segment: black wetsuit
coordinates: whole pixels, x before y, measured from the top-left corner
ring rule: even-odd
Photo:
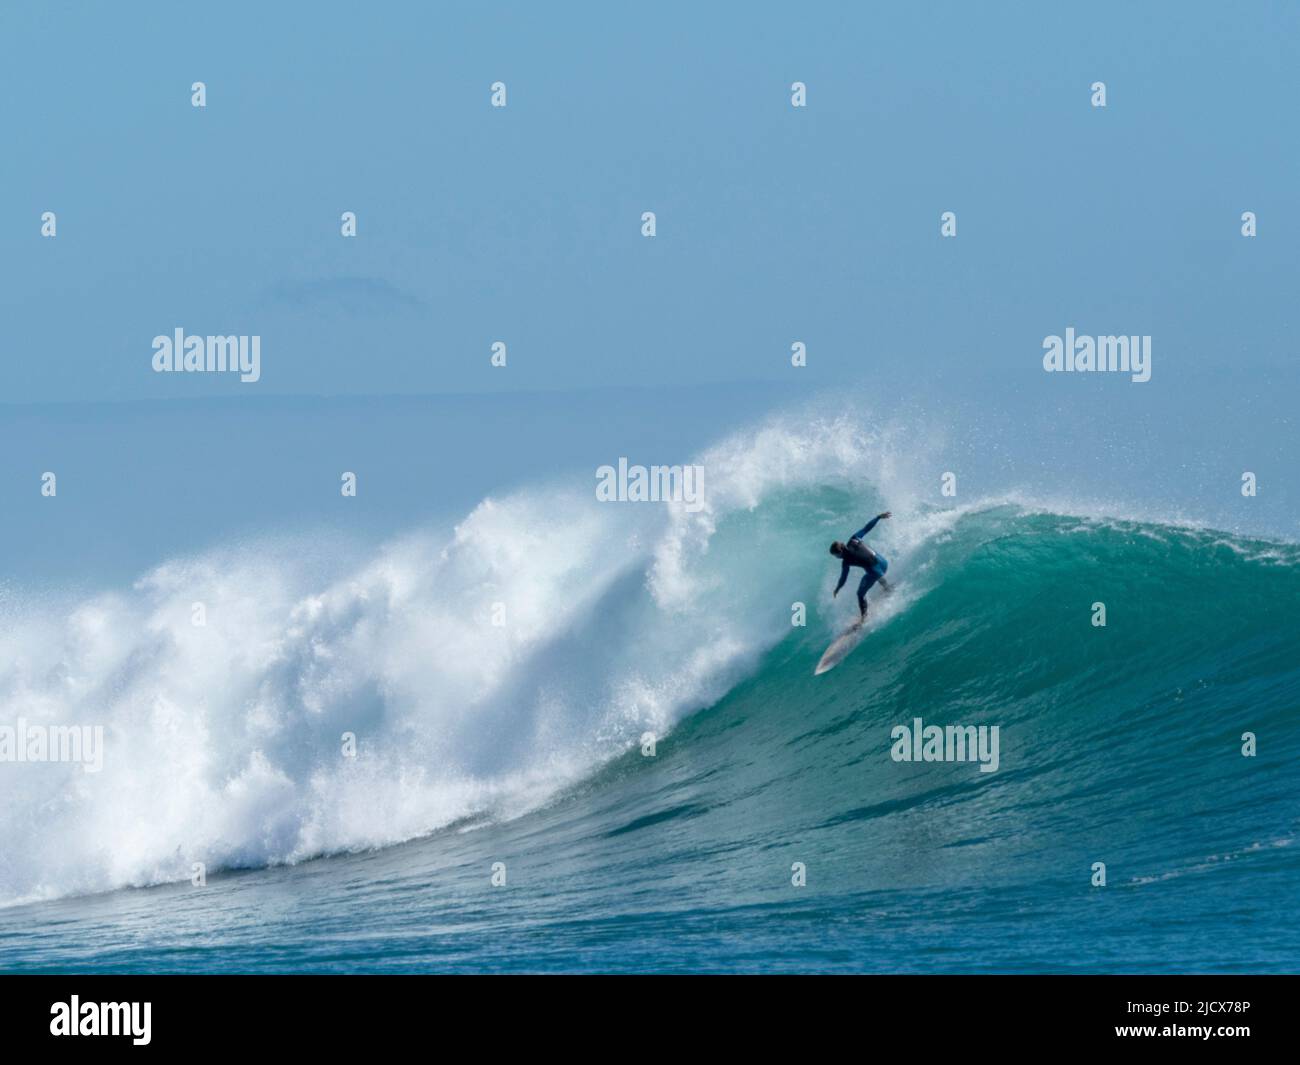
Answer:
[[[837,593],[846,583],[851,567],[856,566],[864,568],[865,572],[857,590],[857,596],[861,613],[865,615],[867,610],[866,591],[883,577],[888,567],[888,561],[862,542],[862,538],[871,531],[881,518],[877,517],[870,521],[844,544],[841,556],[842,562],[842,571],[835,590]]]

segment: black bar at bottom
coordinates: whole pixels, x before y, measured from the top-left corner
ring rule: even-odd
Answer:
[[[810,1049],[829,1039],[856,1038],[864,1051],[884,1034],[920,1049],[947,1046],[989,1050],[1133,1046],[1138,1052],[1177,1053],[1199,1045],[1221,1050],[1278,1048],[1295,1029],[1297,978],[1252,976],[945,976],[777,977],[507,976],[59,976],[0,976],[0,1043],[9,1061],[15,1049],[40,1053],[70,1047],[93,1052],[111,1042],[133,1052],[185,1050],[222,1051],[271,1050],[410,1051],[413,1038],[436,1053],[460,1053],[448,1041],[481,1044],[487,1052],[514,1047],[568,1052],[637,1045],[696,1051],[702,1046]]]

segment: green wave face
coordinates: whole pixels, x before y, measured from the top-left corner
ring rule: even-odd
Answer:
[[[920,543],[890,552],[893,600],[873,597],[872,629],[835,671],[814,679],[811,668],[844,617],[821,611],[774,648],[754,675],[673,732],[652,765],[633,753],[607,773],[601,806],[642,810],[616,831],[642,834],[646,846],[674,868],[689,854],[694,873],[675,877],[676,888],[703,906],[720,880],[737,904],[817,915],[876,913],[881,926],[845,924],[840,946],[867,967],[934,969],[947,949],[959,951],[964,968],[1044,966],[1097,968],[1100,955],[1141,924],[1128,965],[1230,968],[1245,950],[1257,968],[1283,964],[1297,937],[1244,926],[1188,951],[1164,940],[1195,915],[1221,929],[1223,912],[1300,885],[1294,767],[1300,748],[1300,548],[1157,524],[1081,519],[998,506],[963,514]],[[890,756],[894,728],[923,724],[999,727],[999,768],[981,773],[977,762],[901,762]],[[829,528],[847,525],[835,495],[817,502],[779,500],[718,530],[718,545],[759,538],[779,563],[803,548],[810,511],[821,511]],[[1001,938],[1028,911],[1040,913],[1032,964]],[[806,867],[810,893],[793,902],[788,881],[794,862]],[[1094,863],[1105,863],[1107,887],[1094,887]],[[1255,736],[1255,755],[1243,755],[1247,732]],[[808,565],[805,581],[830,580]]]

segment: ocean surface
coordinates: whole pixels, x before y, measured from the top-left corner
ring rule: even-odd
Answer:
[[[1009,493],[941,501],[918,471],[917,448],[838,422],[793,424],[778,417],[704,448],[706,505],[597,504],[589,488],[555,478],[486,498],[452,521],[417,526],[376,544],[290,536],[232,554],[182,552],[113,590],[6,594],[0,632],[0,694],[6,719],[104,725],[104,767],[11,763],[0,772],[0,971],[23,972],[823,971],[828,972],[1276,972],[1300,969],[1299,891],[1300,546],[1140,513]],[[895,513],[872,533],[897,590],[873,598],[867,637],[835,671],[813,678],[818,656],[856,612],[851,589],[831,600],[838,569],[825,547],[886,507]],[[920,718],[927,725],[998,726],[999,763],[895,761],[891,732]]]

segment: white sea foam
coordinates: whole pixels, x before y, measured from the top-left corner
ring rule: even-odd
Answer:
[[[684,714],[719,698],[763,651],[788,633],[790,600],[808,593],[809,558],[825,553],[824,535],[752,522],[752,511],[774,494],[830,483],[862,493],[864,512],[887,494],[897,507],[913,478],[885,432],[865,433],[842,421],[810,423],[775,419],[698,457],[708,471],[707,506],[694,513],[679,505],[599,504],[584,482],[485,500],[448,533],[419,532],[373,550],[363,564],[320,563],[321,546],[267,542],[229,556],[219,552],[162,563],[130,588],[66,602],[9,600],[0,629],[0,720],[105,726],[104,767],[97,775],[58,764],[0,765],[0,903],[189,878],[193,862],[220,868],[277,863],[408,840],[470,815],[508,817],[534,807],[650,731],[663,735]],[[342,757],[342,735],[357,735],[357,758]],[[195,602],[204,603],[207,625],[191,624]],[[492,625],[495,603],[504,603],[505,625]]]

